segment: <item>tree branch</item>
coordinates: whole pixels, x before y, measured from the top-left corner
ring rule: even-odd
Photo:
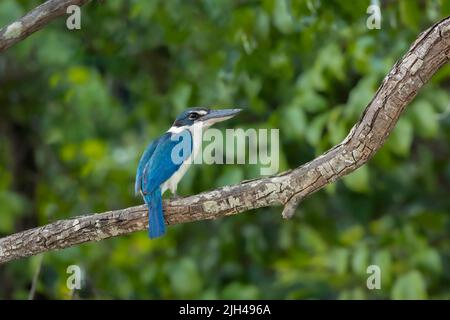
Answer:
[[[314,160],[295,169],[273,176],[243,182],[211,191],[175,200],[164,201],[165,221],[170,225],[208,219],[214,219],[247,211],[252,209],[280,204],[285,206],[283,216],[287,218],[292,216],[300,201],[330,183],[362,166],[379,150],[394,127],[402,112],[432,75],[449,60],[450,52],[450,17],[436,24],[421,34],[403,58],[397,62],[381,84],[374,97],[348,135],[342,142]],[[123,209],[62,220],[40,227],[17,233],[7,237],[0,239],[0,263],[37,254],[42,252],[69,247],[81,243],[100,240],[133,232],[148,229],[147,208],[142,205]]]
[[[0,53],[13,45],[21,41],[33,33],[39,30],[54,19],[62,15],[66,14],[67,7],[71,5],[76,5],[81,6],[90,0],[49,0],[34,9],[18,20],[1,29],[0,30]]]

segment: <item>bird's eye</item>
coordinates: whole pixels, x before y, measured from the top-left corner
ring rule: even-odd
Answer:
[[[189,118],[190,120],[194,120],[198,119],[199,115],[200,114],[193,112],[195,113],[191,113],[189,114]]]

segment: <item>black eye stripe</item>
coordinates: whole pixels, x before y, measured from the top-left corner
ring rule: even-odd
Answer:
[[[194,113],[189,114],[189,119],[197,119],[199,116],[199,114],[194,112]]]

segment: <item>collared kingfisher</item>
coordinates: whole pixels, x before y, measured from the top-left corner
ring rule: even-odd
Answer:
[[[187,109],[178,116],[170,129],[164,134],[150,143],[147,147],[140,159],[137,170],[135,184],[135,190],[136,194],[141,193],[148,208],[149,224],[149,237],[154,238],[159,237],[165,234],[165,225],[162,204],[162,196],[166,190],[170,190],[175,197],[178,183],[184,175],[200,150],[202,139],[202,130],[214,124],[231,118],[241,111],[241,109],[230,109],[214,110],[201,107]]]

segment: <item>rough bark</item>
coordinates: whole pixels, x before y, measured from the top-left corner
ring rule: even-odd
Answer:
[[[397,62],[381,84],[374,97],[348,135],[342,142],[312,161],[292,170],[273,176],[248,181],[176,200],[169,200],[164,202],[165,219],[169,225],[223,217],[262,207],[284,204],[283,217],[288,218],[292,216],[301,200],[366,163],[381,147],[394,127],[402,112],[432,75],[449,60],[450,50],[450,16],[436,24],[421,34],[401,60]],[[37,254],[46,251],[64,248],[89,241],[96,241],[137,231],[148,229],[146,206],[142,205],[134,207],[62,220],[40,227],[13,234],[0,240],[0,263]]]
[[[82,6],[90,0],[49,0],[34,9],[18,20],[0,29],[0,53],[8,48],[24,39],[33,33],[39,30],[57,17],[66,14],[67,6],[74,5]]]

